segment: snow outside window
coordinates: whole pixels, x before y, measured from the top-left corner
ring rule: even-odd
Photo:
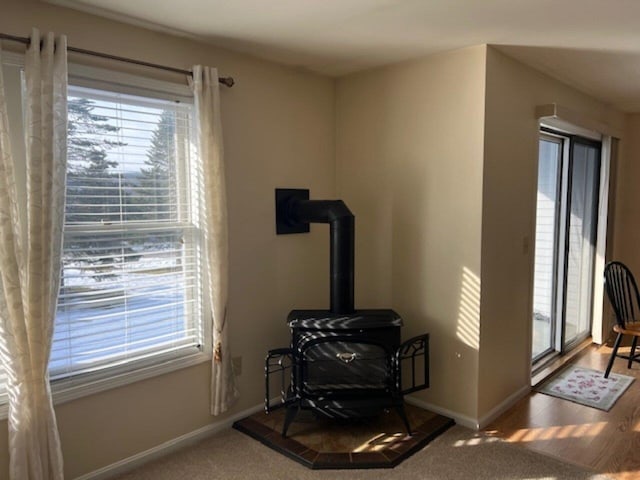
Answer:
[[[68,156],[65,225],[59,300],[50,363],[50,379],[75,384],[88,376],[90,380],[117,367],[129,370],[201,350],[203,343],[202,308],[199,260],[198,206],[200,186],[200,172],[191,148],[192,104],[88,88],[71,86],[68,95]]]
[[[204,319],[210,318],[203,296],[207,290],[201,274],[201,231],[202,171],[196,148],[193,97],[186,80],[182,84],[162,81],[99,68],[69,64],[68,116],[68,158],[63,260],[52,350],[49,364],[54,403],[58,403],[211,360],[211,326]],[[17,188],[18,212],[26,218],[25,160],[22,104],[24,55],[4,52],[2,60]],[[0,364],[0,419],[7,416],[6,375]]]
[[[200,260],[201,236],[202,171],[194,140],[194,111],[193,98],[186,81],[181,85],[85,66],[69,65],[67,190],[60,289],[49,368],[55,404],[209,360],[211,356],[211,327],[203,319],[210,318],[204,301]],[[5,77],[19,204],[25,204],[27,194],[23,180],[26,168],[22,148],[22,55],[4,54],[2,66]],[[7,415],[6,376],[0,365],[0,418]]]

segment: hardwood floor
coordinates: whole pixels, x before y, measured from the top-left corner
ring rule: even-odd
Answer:
[[[493,435],[497,435],[509,441],[572,463],[586,466],[619,480],[640,479],[640,364],[636,363],[628,371],[626,360],[616,359],[612,371],[637,378],[609,412],[605,412],[539,393],[534,391],[492,424],[486,431]],[[610,347],[593,345],[585,349],[584,354],[575,359],[572,363],[604,371],[611,351]]]

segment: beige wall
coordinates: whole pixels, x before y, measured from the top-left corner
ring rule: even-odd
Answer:
[[[328,303],[328,273],[326,229],[313,226],[311,235],[274,236],[273,188],[278,187],[309,187],[314,198],[342,197],[357,217],[356,307],[393,307],[405,318],[404,338],[427,331],[431,333],[431,389],[418,395],[424,401],[473,420],[480,418],[528,382],[532,250],[525,252],[525,242],[533,246],[537,143],[536,105],[555,102],[622,129],[624,118],[595,100],[522,65],[490,47],[480,46],[356,74],[334,81],[184,39],[161,34],[31,0],[4,0],[0,6],[0,31],[26,37],[31,27],[67,33],[70,45],[188,69],[195,62],[218,66],[222,74],[234,76],[238,85],[221,93],[228,183],[231,254],[230,317],[233,352],[243,357],[243,373],[238,382],[242,397],[231,414],[258,404],[262,397],[262,362],[266,349],[286,345],[288,333],[283,320],[290,307],[324,308]],[[68,479],[117,461],[216,421],[208,412],[210,367],[204,364],[56,406]],[[640,235],[637,225],[637,162],[624,161],[619,167],[616,256],[640,262],[634,247]],[[6,421],[0,421],[0,478],[7,478]],[[631,116],[628,132],[640,129],[640,116]],[[640,140],[635,140],[629,150],[640,153]]]
[[[344,199],[356,216],[356,307],[392,307],[405,319],[404,338],[424,332],[431,333],[431,388],[418,396],[434,405],[472,418],[476,417],[478,364],[477,335],[481,229],[485,51],[482,46],[437,55],[421,60],[368,71],[338,79],[336,94],[337,124],[336,155],[338,196]]]
[[[530,373],[532,272],[537,174],[538,126],[535,110],[538,105],[557,103],[592,121],[623,130],[625,115],[580,92],[510,58],[491,47],[476,47],[355,74],[338,80],[336,94],[336,160],[338,193],[357,215],[356,306],[393,306],[406,321],[405,337],[425,331],[431,332],[432,387],[420,398],[472,422],[484,422],[505,400],[529,387]],[[617,224],[629,224],[636,211],[631,179],[618,188],[626,195]],[[623,164],[619,177],[634,178],[635,166]],[[625,248],[630,253],[634,244],[631,236]]]
[[[640,114],[627,115],[627,123],[625,132],[624,153],[618,164],[616,185],[615,222],[613,230],[614,242],[612,260],[619,260],[627,264],[635,274],[638,281],[640,276],[640,231],[640,135]]]
[[[267,349],[288,345],[285,316],[292,307],[322,308],[328,305],[328,242],[326,229],[314,226],[310,235],[276,237],[274,221],[274,187],[309,187],[314,198],[333,197],[335,192],[334,145],[334,83],[330,79],[265,62],[186,39],[153,32],[32,0],[3,0],[0,4],[0,32],[27,37],[32,26],[67,34],[70,45],[183,68],[199,63],[217,66],[223,75],[232,75],[238,83],[234,88],[222,90],[222,111],[227,172],[230,231],[230,314],[232,351],[243,358],[243,372],[239,379],[240,400],[230,413],[238,412],[261,403],[263,396],[263,360]],[[221,419],[208,414],[210,368],[204,364],[56,406],[65,459],[66,477],[71,478],[104,466]],[[6,423],[0,422],[0,478],[8,478]],[[70,60],[88,61],[87,57],[70,56]],[[145,70],[148,75],[160,75],[155,71]],[[111,62],[112,68],[127,68]]]
[[[535,113],[536,106],[554,102],[579,113],[586,118],[623,130],[625,117],[606,105],[510,58],[490,46],[487,52],[487,65],[482,226],[482,287],[479,374],[479,418],[483,417],[510,395],[529,384],[530,356],[532,275],[537,175],[538,123]]]

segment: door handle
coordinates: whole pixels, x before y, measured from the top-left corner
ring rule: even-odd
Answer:
[[[357,355],[356,353],[349,353],[343,352],[345,353],[337,353],[336,356],[337,358],[345,363],[349,363],[356,359]]]

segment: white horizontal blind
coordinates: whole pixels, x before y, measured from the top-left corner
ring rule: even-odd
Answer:
[[[198,200],[201,182],[190,152],[193,105],[154,98],[128,95],[83,87],[69,86],[68,163],[63,258],[60,289],[50,364],[51,379],[57,379],[104,370],[118,365],[133,369],[173,356],[198,351],[203,341],[201,318],[200,274],[199,265]]]

